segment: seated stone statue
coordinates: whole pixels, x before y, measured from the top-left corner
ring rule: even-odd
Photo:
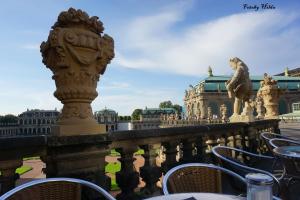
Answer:
[[[250,107],[249,103],[252,90],[252,86],[251,81],[249,77],[248,67],[247,66],[243,61],[236,57],[231,59],[230,59],[229,63],[231,67],[235,72],[232,78],[225,83],[228,93],[229,98],[235,98],[234,104],[233,115],[234,116],[240,115],[240,110],[243,102],[245,103],[244,108],[243,114],[247,115],[245,114],[247,113]]]

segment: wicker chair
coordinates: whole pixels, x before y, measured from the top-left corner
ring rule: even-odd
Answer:
[[[275,139],[271,139],[269,142],[270,144],[273,149],[277,147],[286,146],[300,146],[300,142],[295,140],[286,139],[280,138],[282,139],[278,138],[273,138]]]
[[[282,139],[293,140],[293,139],[282,135],[268,132],[263,132],[265,133],[261,133],[261,137],[265,143],[269,151],[269,152],[271,156],[273,152],[272,151],[274,147],[272,147],[271,143],[270,145],[270,140],[273,139]]]
[[[9,191],[0,197],[0,200],[81,200],[81,191],[83,187],[89,189],[98,193],[106,199],[111,200],[116,200],[110,194],[100,187],[90,182],[78,179],[70,178],[50,178],[46,179],[41,179],[32,181],[19,186]]]
[[[273,157],[262,155],[255,154],[238,149],[230,147],[222,146],[217,146],[212,149],[213,154],[216,156],[218,161],[221,166],[226,168],[238,174],[244,178],[248,173],[261,173],[266,174],[272,177],[274,181],[274,185],[273,190],[274,195],[279,195],[281,186],[280,181],[284,174],[284,168],[281,169],[281,173],[276,176],[273,174],[274,170],[273,168],[276,161],[277,160]]]
[[[244,178],[237,174],[229,170],[225,169],[221,167],[210,164],[198,163],[189,163],[180,165],[173,168],[167,172],[163,179],[163,192],[165,195],[173,193],[204,192],[219,193],[240,195],[238,194],[246,194],[246,182]]]

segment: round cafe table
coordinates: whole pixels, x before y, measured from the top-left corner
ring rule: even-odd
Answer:
[[[282,157],[292,159],[300,160],[300,146],[281,146],[283,147],[278,147],[273,150],[275,154],[279,156],[280,157]]]
[[[150,198],[145,199],[147,200],[246,200],[246,197],[242,197],[230,195],[221,194],[213,193],[175,193],[177,194],[172,194],[168,195],[158,196]]]

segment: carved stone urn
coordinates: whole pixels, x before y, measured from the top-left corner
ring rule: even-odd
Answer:
[[[277,81],[273,79],[272,78],[272,77],[266,74],[264,75],[264,79],[265,80],[261,81],[261,86],[259,90],[258,91],[257,96],[263,100],[263,104],[266,110],[265,117],[263,118],[268,119],[274,119],[278,118],[279,113],[278,111],[279,99],[282,92],[278,87],[277,85]]]
[[[61,12],[55,24],[54,24],[46,42],[42,42],[40,49],[43,58],[43,62],[53,73],[52,79],[56,82],[56,90],[53,95],[64,104],[62,111],[57,123],[57,126],[53,128],[53,135],[75,135],[98,134],[102,131],[100,125],[94,120],[92,109],[90,104],[98,95],[96,89],[100,76],[104,74],[107,64],[111,61],[114,56],[114,42],[112,38],[106,34],[102,34],[104,29],[101,21],[95,16],[91,17],[83,11],[71,8],[67,11]]]

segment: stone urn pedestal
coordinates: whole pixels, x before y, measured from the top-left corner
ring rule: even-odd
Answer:
[[[229,119],[230,122],[251,122],[255,121],[255,118],[253,114],[253,108],[250,106],[245,106],[243,109],[242,113],[239,115],[235,115],[233,114]]]
[[[97,16],[91,17],[83,11],[71,8],[67,11],[61,12],[56,22],[52,27],[47,41],[41,43],[41,51],[43,58],[43,62],[53,73],[52,79],[56,82],[56,90],[53,95],[64,104],[62,111],[57,123],[57,126],[53,128],[53,134],[59,136],[98,134],[104,131],[94,118],[90,103],[98,96],[96,89],[100,76],[104,74],[107,64],[111,61],[114,56],[114,43],[112,38],[105,34],[102,34],[104,29]]]

